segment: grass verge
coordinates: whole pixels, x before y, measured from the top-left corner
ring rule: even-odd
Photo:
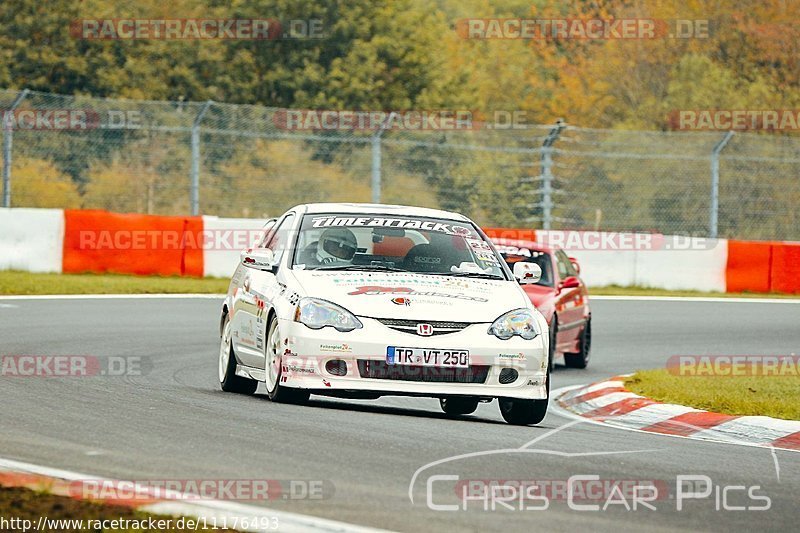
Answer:
[[[71,294],[177,294],[184,293],[223,294],[227,291],[229,280],[218,278],[207,278],[140,276],[113,274],[48,274],[11,271],[0,271],[0,295],[48,295]]]
[[[670,373],[667,369],[641,370],[625,380],[625,387],[632,392],[658,401],[677,404],[729,415],[755,416],[759,415],[791,420],[800,420],[800,378],[796,375],[768,376],[683,376]]]
[[[671,290],[655,288],[641,287],[624,287],[613,285],[602,287],[593,287],[589,289],[590,296],[594,295],[598,296],[602,295],[615,296],[655,296],[678,297],[708,297],[731,298],[769,298],[800,299],[800,294],[768,293],[753,293],[749,292],[735,293],[709,292],[686,290]]]
[[[124,275],[120,274],[63,274],[33,273],[17,271],[0,271],[0,295],[48,295],[71,294],[181,294],[185,293],[208,294],[222,294],[227,291],[229,280],[220,278],[198,278]],[[725,293],[682,290],[678,291],[652,288],[608,286],[591,288],[590,295],[630,296],[712,297],[721,297],[776,298],[799,299],[800,295],[792,295],[772,293]]]
[[[45,517],[48,523],[43,523],[43,531],[53,531],[73,533],[84,533],[88,531],[119,532],[129,533],[152,530],[151,524],[157,524],[157,531],[168,532],[194,531],[197,519],[185,518],[182,522],[177,518],[140,512],[129,507],[103,504],[56,495],[19,487],[0,487],[0,517],[7,522],[0,524],[0,531],[34,531],[39,524],[40,517]],[[208,523],[209,531],[220,531],[210,527],[213,523]],[[198,529],[204,531],[202,520]],[[195,520],[190,525],[189,520]]]

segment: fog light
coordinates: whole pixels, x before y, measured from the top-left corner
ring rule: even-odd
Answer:
[[[327,372],[332,375],[341,376],[345,376],[347,373],[347,366],[345,361],[340,359],[332,359],[327,362],[325,366]]]
[[[517,380],[518,376],[517,370],[510,368],[503,368],[500,373],[499,380],[500,384],[508,384],[513,382]]]

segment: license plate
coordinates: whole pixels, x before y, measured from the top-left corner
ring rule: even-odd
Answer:
[[[387,363],[390,365],[404,365],[415,366],[436,367],[469,368],[469,350],[463,350],[396,347],[391,346],[387,348]]]

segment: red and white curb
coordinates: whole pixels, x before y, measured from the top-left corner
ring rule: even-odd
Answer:
[[[200,519],[206,524],[227,524],[237,530],[257,533],[271,531],[312,533],[327,532],[345,532],[362,533],[387,531],[327,519],[228,501],[214,500],[196,500],[179,493],[165,491],[166,497],[141,498],[137,496],[137,500],[92,500],[97,502],[127,507],[153,514]],[[11,487],[24,487],[53,494],[75,498],[74,491],[69,490],[72,482],[99,481],[114,481],[93,476],[0,458],[0,486]],[[137,486],[134,492],[138,495],[147,494],[151,489]]]
[[[663,403],[635,394],[624,388],[624,381],[627,376],[618,376],[608,380],[578,387],[560,389],[553,394],[555,404],[568,413],[595,422],[619,428],[694,439],[773,448],[800,452],[800,421],[791,421],[762,416],[734,416],[710,412],[679,405]]]

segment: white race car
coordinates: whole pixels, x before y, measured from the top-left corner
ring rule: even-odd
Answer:
[[[460,214],[423,208],[367,204],[310,204],[293,207],[272,224],[258,244],[242,253],[222,308],[220,327],[219,380],[223,391],[252,394],[263,381],[271,401],[303,403],[312,393],[347,398],[379,398],[382,394],[439,397],[442,410],[451,415],[472,414],[479,403],[498,398],[502,417],[511,424],[536,424],[545,417],[549,392],[548,325],[519,285],[537,281],[542,272],[535,263],[518,262],[512,272],[477,225]]]

